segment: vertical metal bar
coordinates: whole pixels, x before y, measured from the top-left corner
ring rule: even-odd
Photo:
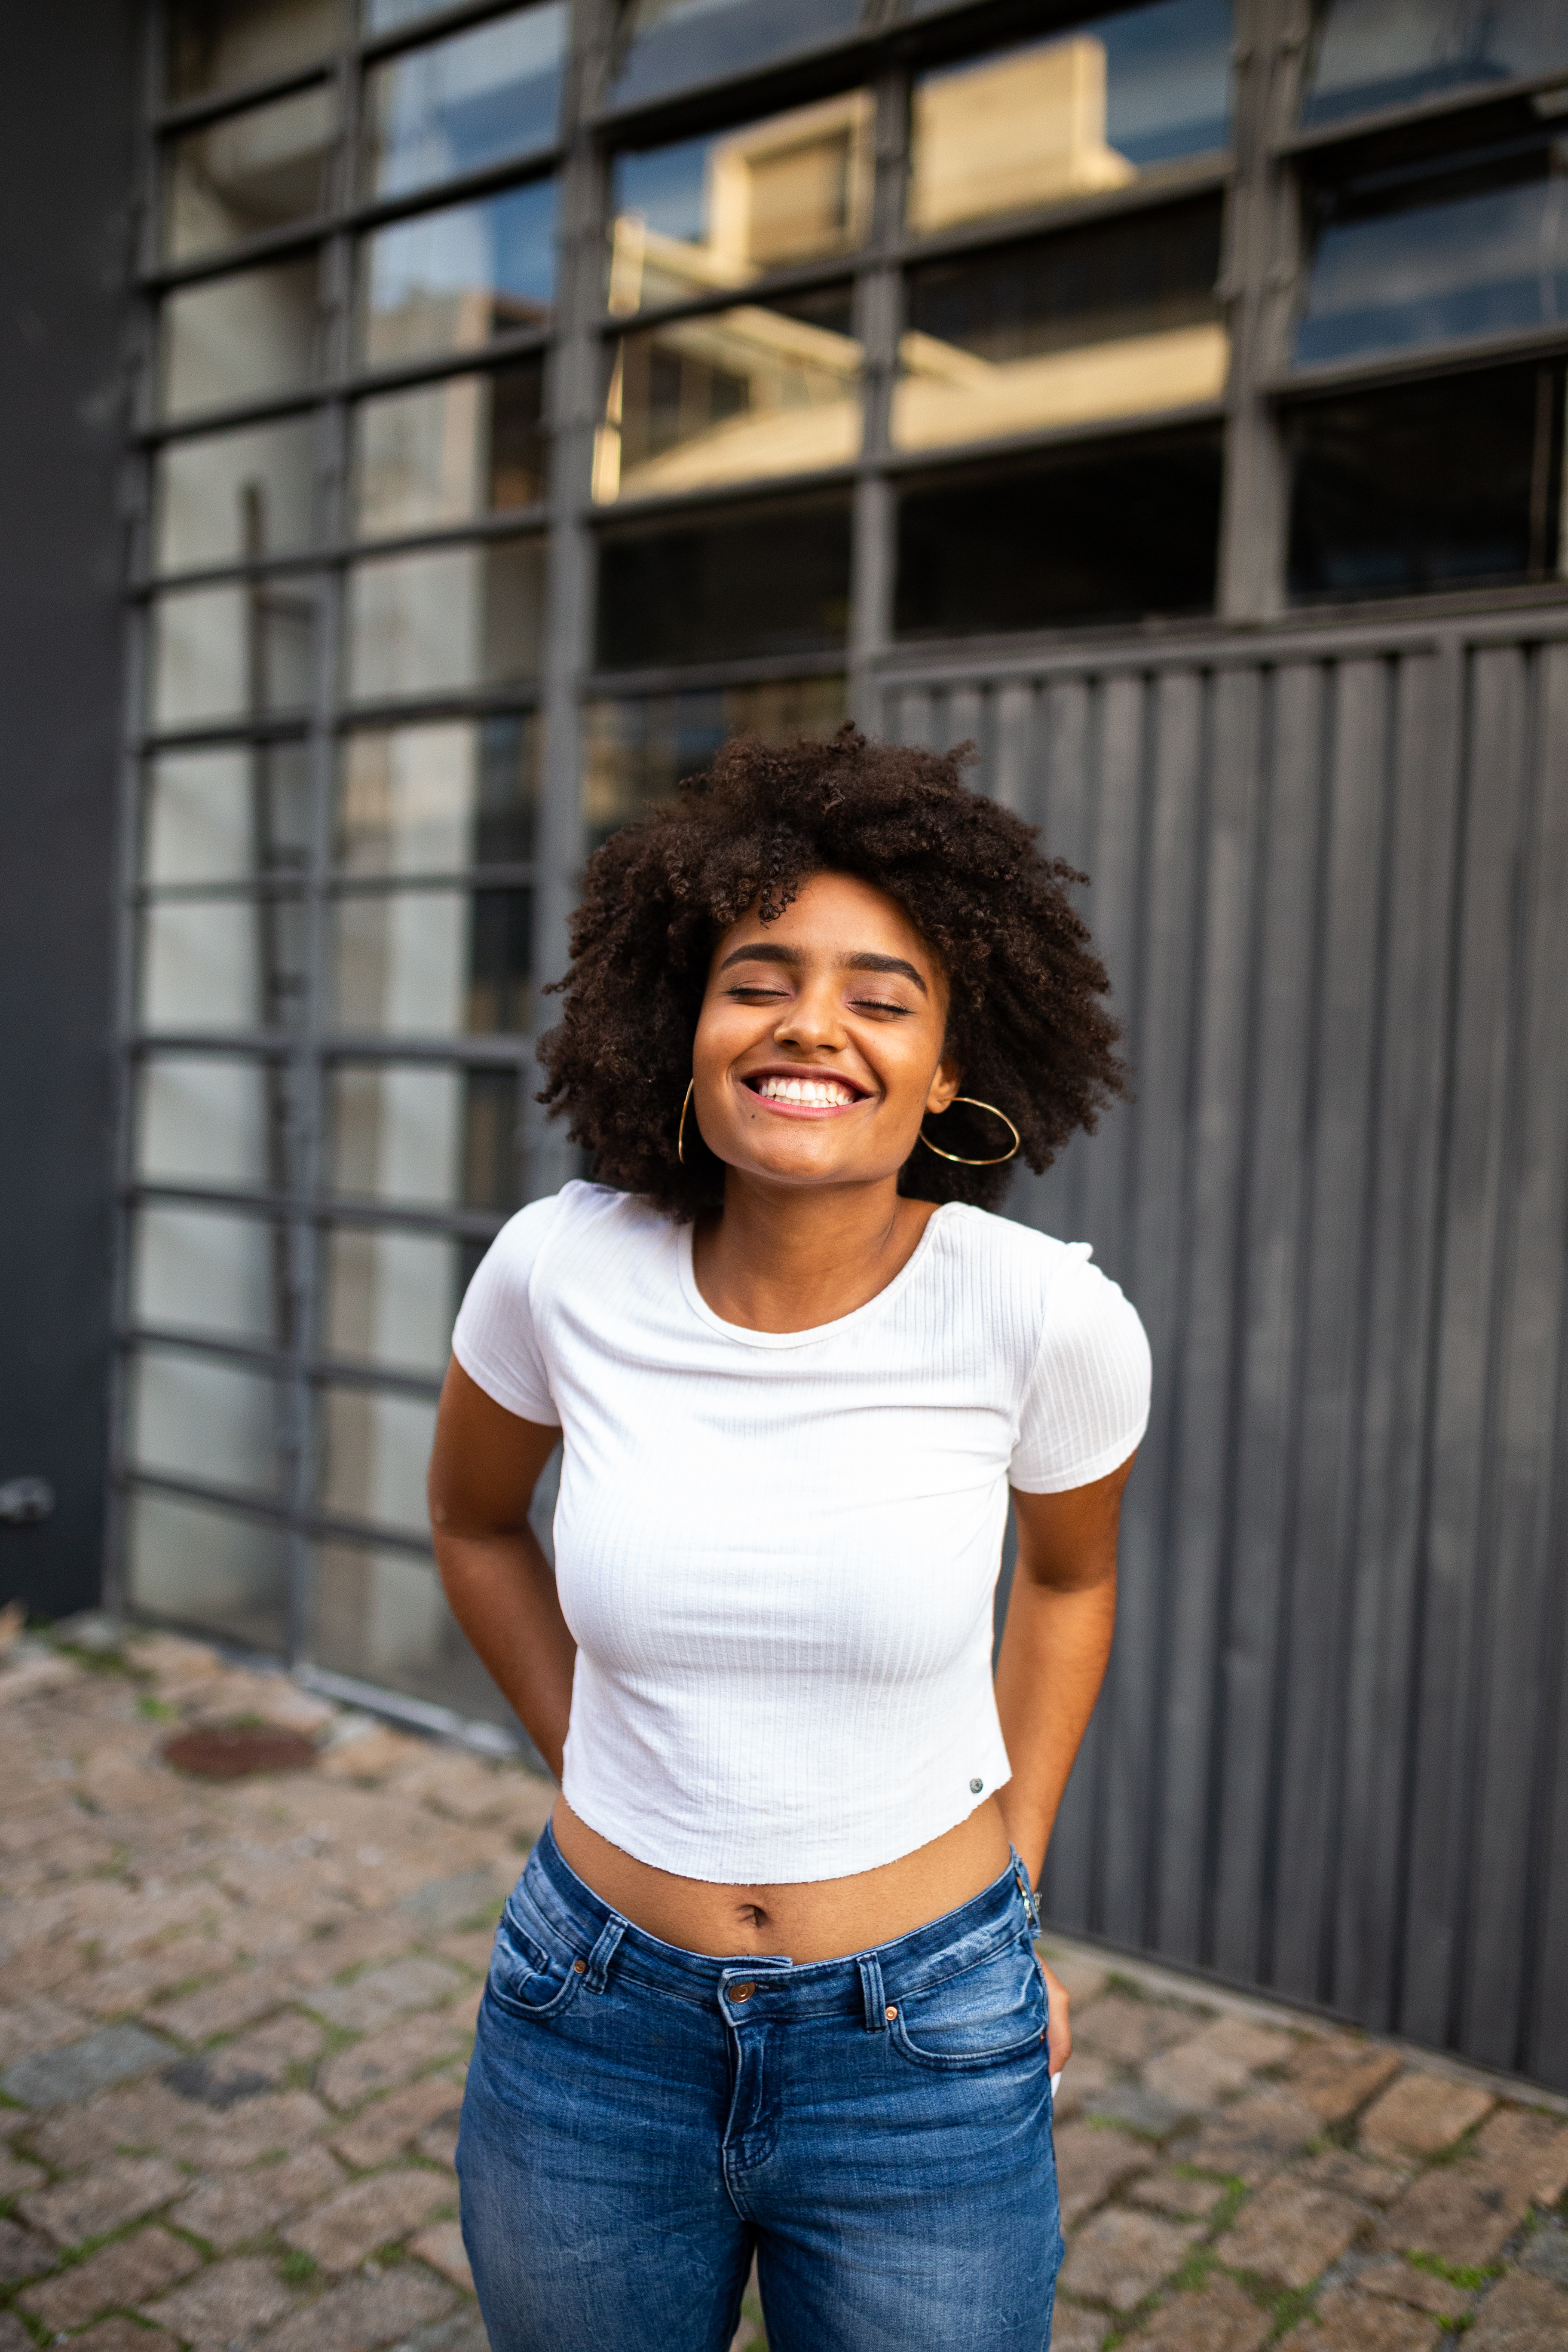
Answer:
[[[863,350],[864,466],[853,492],[848,698],[850,710],[861,726],[877,732],[884,723],[876,667],[892,642],[896,493],[882,466],[890,446],[891,409],[898,369],[901,312],[901,287],[898,269],[882,258],[897,240],[902,215],[909,140],[909,76],[896,62],[880,71],[875,87],[874,175],[868,258],[856,271],[855,329]]]

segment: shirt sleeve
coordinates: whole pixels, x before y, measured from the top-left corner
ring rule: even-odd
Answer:
[[[543,1246],[562,1210],[564,1195],[556,1195],[530,1204],[509,1221],[490,1246],[469,1284],[456,1321],[451,1349],[458,1361],[481,1389],[506,1410],[542,1426],[559,1426],[561,1418],[552,1396],[548,1370],[536,1327],[532,1296],[534,1273]]]
[[[1010,1486],[1025,1493],[1053,1493],[1092,1483],[1120,1466],[1137,1447],[1148,1423],[1151,1386],[1151,1355],[1141,1319],[1118,1286],[1090,1263],[1088,1244],[1075,1245],[1050,1281],[1046,1299],[1044,1328],[1021,1411],[1009,1475]]]

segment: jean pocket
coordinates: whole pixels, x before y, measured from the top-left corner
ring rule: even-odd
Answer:
[[[532,2019],[556,2013],[574,1998],[585,1974],[586,1960],[530,1898],[524,1880],[512,1892],[497,1929],[486,1993],[505,2013]]]
[[[1032,2056],[1047,2065],[1047,2004],[1044,1980],[1030,1940],[1022,1934],[997,1951],[960,1972],[913,1991],[900,2001],[889,2029],[893,2044],[903,2056],[919,2064],[942,2070],[973,2071],[1005,2065]]]

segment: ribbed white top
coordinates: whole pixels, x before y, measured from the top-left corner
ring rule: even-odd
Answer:
[[[992,1609],[1010,1485],[1027,1492],[1060,1491],[1107,1475],[1137,1444],[1147,1420],[1150,1355],[1137,1313],[1077,1245],[961,1204],[938,1208],[901,1273],[870,1302],[832,1324],[782,1335],[730,1326],[704,1303],[692,1276],[691,1234],[637,1197],[574,1182],[511,1219],[479,1268],[458,1317],[453,1349],[468,1373],[507,1411],[563,1431],[563,1465],[554,1528],[560,1602],[578,1646],[563,1790],[579,1817],[624,1851],[661,1869],[713,1883],[751,1885],[827,1879],[886,1864],[950,1830],[1010,1775],[991,1687]]]

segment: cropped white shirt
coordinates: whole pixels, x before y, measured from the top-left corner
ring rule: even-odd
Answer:
[[[868,1870],[914,1851],[959,1822],[1010,1776],[991,1685],[992,1612],[1010,1485],[1028,1493],[1065,1490],[1108,1475],[1139,1443],[1148,1414],[1150,1357],[1137,1313],[1078,1245],[961,1204],[938,1208],[901,1273],[868,1303],[826,1326],[778,1335],[726,1324],[703,1301],[692,1274],[691,1232],[635,1196],[574,1182],[511,1219],[476,1273],[458,1320],[453,1349],[472,1379],[507,1411],[564,1433],[554,1537],[560,1604],[578,1647],[562,1786],[577,1816],[626,1853],[668,1872],[721,1885],[815,1881]]]

